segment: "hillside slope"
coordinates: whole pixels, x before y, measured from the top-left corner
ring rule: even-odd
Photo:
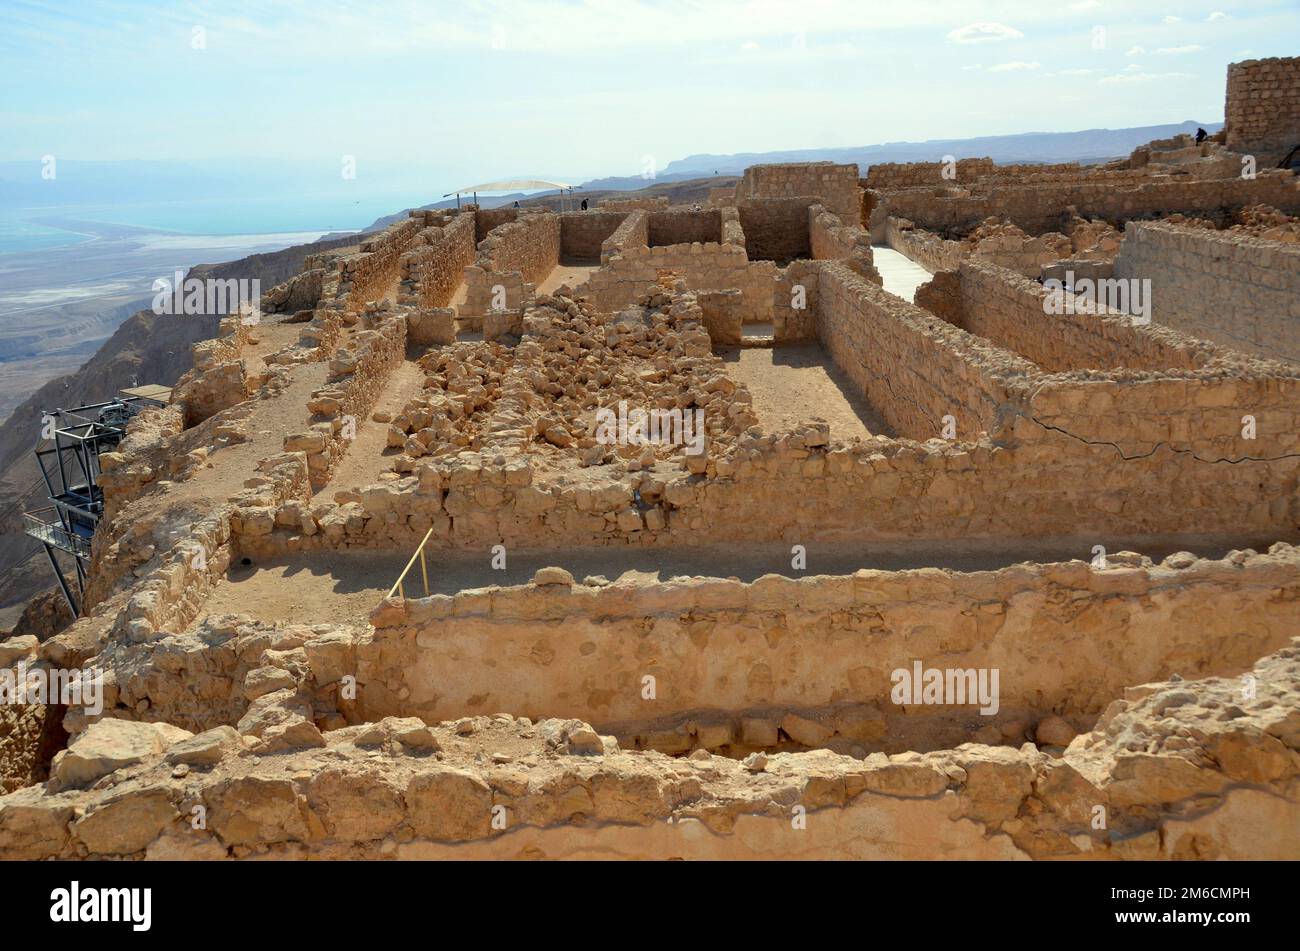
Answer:
[[[0,630],[15,623],[24,602],[53,583],[41,546],[23,535],[22,512],[41,505],[46,492],[32,452],[38,439],[41,415],[49,409],[99,402],[114,397],[121,388],[147,383],[171,385],[192,366],[191,345],[215,335],[219,321],[217,316],[161,316],[144,309],[127,318],[89,360],[76,371],[47,382],[19,406],[0,427]],[[265,291],[298,271],[307,255],[356,243],[356,235],[251,256],[219,265],[198,265],[190,270],[189,277],[258,280]]]

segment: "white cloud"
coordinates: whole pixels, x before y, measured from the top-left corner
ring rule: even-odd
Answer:
[[[1004,72],[1034,70],[1039,69],[1042,65],[1038,62],[1013,61],[999,64],[989,67],[989,72]]]
[[[965,44],[1023,38],[1024,34],[1013,28],[996,22],[975,22],[951,31],[946,35],[950,41]]]
[[[1141,46],[1137,46],[1135,45],[1129,49],[1126,53],[1127,56],[1137,56],[1145,54],[1146,50]]]
[[[1154,81],[1179,81],[1195,78],[1193,74],[1177,72],[1165,73],[1151,73],[1139,72],[1137,73],[1122,73],[1104,77],[1098,82],[1106,85],[1149,82]]]
[[[1163,23],[1170,25],[1182,22],[1182,18],[1174,15],[1168,15],[1163,18]]]
[[[1097,0],[1080,0],[1082,1],[1070,4],[1069,8],[1074,11],[1081,12],[1099,8],[1103,5]]]
[[[1203,51],[1207,47],[1197,44],[1191,44],[1182,46],[1157,48],[1153,52],[1158,55],[1179,55]]]
[[[1099,71],[1099,70],[1087,68],[1072,68],[1058,71],[1047,75],[1056,76],[1081,76],[1090,75]]]
[[[760,50],[760,46],[758,43],[750,41],[742,44],[740,48],[746,51]]]
[[[1207,22],[1213,22],[1231,19],[1229,15],[1221,11],[1212,11],[1207,17]]]

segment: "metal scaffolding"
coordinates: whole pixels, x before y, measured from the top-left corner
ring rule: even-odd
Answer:
[[[118,400],[66,409],[62,408],[43,414],[41,438],[35,451],[50,505],[24,514],[25,533],[42,544],[59,586],[74,616],[80,616],[94,532],[103,511],[103,493],[99,483],[101,453],[113,451],[125,436],[128,421],[148,406],[165,405],[164,387],[123,391]],[[70,557],[75,573],[71,583],[60,560]],[[158,390],[163,392],[140,395],[143,390]]]

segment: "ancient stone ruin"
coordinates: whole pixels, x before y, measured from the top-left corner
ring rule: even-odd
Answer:
[[[582,211],[512,208],[418,211],[357,246],[310,257],[301,273],[226,319],[164,406],[141,412],[102,463],[103,502],[81,616],[59,634],[0,642],[0,664],[12,689],[30,678],[51,688],[0,708],[0,857],[49,858],[1300,858],[1300,179],[1276,165],[1299,140],[1300,60],[1234,64],[1225,134],[1154,142],[1109,165],[1000,166],[985,158],[870,168],[824,163],[755,166],[699,208],[634,197]]]

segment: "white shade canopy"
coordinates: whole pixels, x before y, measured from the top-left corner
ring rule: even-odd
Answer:
[[[570,184],[534,179],[517,179],[492,182],[462,187],[442,196],[447,197],[459,194],[470,194],[482,192],[505,191],[518,191],[552,189],[563,190],[576,187]]]

